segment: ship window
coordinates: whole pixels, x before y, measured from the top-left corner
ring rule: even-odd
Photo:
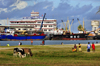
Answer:
[[[76,37],[79,38],[79,36]]]
[[[22,29],[25,30],[26,30],[26,28]]]
[[[34,26],[37,27],[37,25]]]
[[[44,27],[47,27],[47,25],[44,25]]]
[[[49,29],[50,32],[52,29]]]
[[[73,37],[76,38],[76,36]]]
[[[70,38],[73,38],[73,36],[70,36]]]
[[[17,23],[19,23],[18,21]]]
[[[49,25],[49,27],[52,27],[52,25]]]
[[[30,30],[32,30],[31,28]]]
[[[42,22],[37,22],[40,23]]]
[[[44,31],[47,31],[47,29],[44,29]]]
[[[94,30],[96,30],[96,27],[94,27]]]
[[[100,33],[100,30],[97,32]]]

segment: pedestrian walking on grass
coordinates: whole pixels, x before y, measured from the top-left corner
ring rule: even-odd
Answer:
[[[22,42],[19,41],[19,46],[22,45]]]
[[[92,50],[94,53],[95,49],[95,45],[96,44],[92,43]]]
[[[31,45],[33,45],[33,40],[31,40]]]
[[[89,41],[87,47],[87,52],[90,52],[91,45]]]
[[[80,42],[78,46],[79,46],[79,51],[82,51]]]

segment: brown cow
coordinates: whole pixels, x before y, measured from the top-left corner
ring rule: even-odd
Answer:
[[[33,56],[32,51],[31,53],[31,49],[27,48],[14,48],[13,55],[17,57],[18,55],[21,59],[22,58],[26,57],[27,54],[28,56],[30,56],[28,55]]]
[[[29,55],[32,56],[33,56],[32,51],[31,53],[31,49],[27,48],[21,48],[23,49],[25,54],[29,56]]]

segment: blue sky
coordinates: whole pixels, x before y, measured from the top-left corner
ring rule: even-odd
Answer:
[[[63,27],[64,29],[64,27],[61,21],[62,19],[65,23],[66,25],[67,17],[68,17],[71,23],[72,19],[74,19],[74,21],[72,25],[71,30],[72,32],[76,32],[78,31],[77,28],[79,24],[77,20],[78,17],[81,23],[81,25],[84,17],[85,25],[86,30],[91,31],[92,29],[91,24],[91,20],[100,20],[100,13],[96,14],[96,13],[99,9],[100,4],[100,0],[0,0],[0,23],[3,24],[7,24],[7,18],[9,18],[9,21],[18,20],[23,18],[21,17],[30,16],[30,13],[33,9],[35,12],[39,12],[40,14],[40,16],[45,13],[46,13],[46,18],[51,19],[56,19],[58,24],[58,27],[61,28]]]

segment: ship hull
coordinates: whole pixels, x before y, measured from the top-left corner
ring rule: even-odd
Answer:
[[[63,35],[52,35],[54,34],[50,35],[50,38],[48,39],[53,40],[87,40],[88,34],[75,34],[71,35],[73,34]]]
[[[34,36],[35,35],[31,36],[18,36],[6,35],[0,35],[0,39],[3,40],[32,40],[30,39],[37,40],[41,40],[45,38],[47,36],[45,35],[41,36],[41,35],[36,36],[38,35]]]

